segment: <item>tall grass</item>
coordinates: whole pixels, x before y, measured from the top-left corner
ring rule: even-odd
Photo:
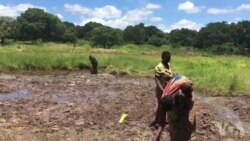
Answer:
[[[250,73],[250,58],[235,56],[213,56],[209,57],[197,56],[192,56],[190,57],[186,56],[185,59],[178,57],[174,58],[173,61],[176,66],[173,69],[177,72],[179,72],[188,76],[193,80],[197,88],[204,91],[212,91],[216,94],[227,94],[232,95],[236,93],[238,94],[249,93],[250,87],[249,75]]]
[[[203,92],[208,92],[211,94],[225,94],[229,95],[240,94],[250,94],[250,58],[239,56],[216,56],[203,53],[196,51],[191,48],[173,48],[168,46],[164,46],[160,48],[145,45],[139,46],[131,45],[127,45],[116,47],[109,49],[92,48],[87,44],[76,45],[68,44],[63,44],[47,43],[38,45],[26,44],[16,44],[0,47],[0,70],[37,70],[35,69],[44,70],[55,70],[53,69],[65,70],[86,69],[90,68],[88,57],[90,54],[95,56],[99,62],[99,67],[101,71],[116,74],[124,74],[144,76],[153,76],[153,69],[160,61],[160,55],[163,50],[169,50],[172,54],[171,66],[172,70],[175,74],[182,74],[187,76],[193,80],[195,88]]]

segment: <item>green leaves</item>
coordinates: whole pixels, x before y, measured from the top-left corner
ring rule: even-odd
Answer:
[[[9,37],[14,33],[15,25],[16,24],[14,19],[10,17],[0,17],[0,34],[1,44],[5,44],[4,43],[5,38]]]
[[[94,45],[100,45],[105,48],[109,48],[114,45],[118,45],[122,43],[123,42],[122,37],[121,31],[117,29],[109,28],[111,27],[102,26],[100,27],[98,27],[93,30],[92,34],[92,38],[91,40],[93,41]]]
[[[57,41],[62,40],[65,30],[64,26],[63,25],[57,16],[48,13],[43,10],[35,8],[31,8],[24,12],[21,16],[17,17],[18,26],[17,30],[18,38],[19,40],[34,41],[38,39],[41,39],[45,41]]]

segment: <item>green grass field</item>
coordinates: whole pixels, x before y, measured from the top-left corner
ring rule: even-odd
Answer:
[[[182,74],[188,76],[194,83],[196,89],[205,94],[218,95],[216,94],[225,95],[241,95],[250,94],[250,58],[239,56],[217,56],[197,51],[191,48],[173,48],[169,46],[164,46],[160,48],[144,45],[140,46],[128,45],[121,46],[110,49],[93,48],[88,44],[75,45],[69,44],[64,44],[47,43],[38,45],[30,44],[13,44],[0,47],[0,70],[67,70],[86,69],[91,68],[87,57],[90,55],[94,55],[99,61],[99,67],[102,72],[106,72],[114,74],[125,74],[139,76],[153,76],[153,68],[161,61],[160,57],[161,51],[166,50],[170,51],[172,54],[171,66],[172,70],[175,74]]]

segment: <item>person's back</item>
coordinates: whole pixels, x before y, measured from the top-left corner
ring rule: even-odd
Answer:
[[[156,134],[155,140],[158,141],[160,137],[160,135],[165,125],[166,114],[167,114],[169,126],[169,130],[171,139],[171,141],[188,141],[190,138],[192,133],[195,128],[195,121],[193,125],[189,120],[189,114],[192,108],[194,103],[192,82],[186,77],[184,76],[178,75],[171,79],[165,88],[161,98],[161,103],[162,107],[159,120],[160,122],[160,126],[158,129],[157,136]]]
[[[91,73],[92,74],[97,74],[97,70],[98,62],[96,58],[92,56],[89,56],[89,59],[92,66]]]

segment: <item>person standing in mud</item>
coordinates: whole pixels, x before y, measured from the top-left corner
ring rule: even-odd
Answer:
[[[193,125],[189,120],[189,114],[193,107],[194,102],[193,95],[193,90],[192,83],[187,77],[179,75],[178,75],[171,79],[170,81],[165,88],[161,97],[161,98],[160,102],[162,107],[159,111],[159,122],[160,126],[158,128],[157,133],[154,139],[154,141],[159,141],[160,139],[161,134],[165,126],[166,122],[166,114],[168,118],[168,120],[170,137],[171,141],[188,141],[191,137],[191,135],[195,129],[196,124],[196,120],[194,116],[194,120]]]
[[[92,74],[97,74],[97,72],[98,62],[96,58],[90,55],[89,58],[89,60],[92,66],[91,73]]]
[[[161,98],[163,91],[163,90],[167,84],[170,79],[173,78],[173,74],[171,70],[170,65],[169,63],[171,59],[171,55],[170,52],[166,51],[163,51],[161,55],[162,61],[156,66],[154,70],[155,76],[156,87],[155,92],[157,100],[158,105],[157,108],[155,117],[154,121],[150,123],[150,126],[154,126],[158,124],[159,124],[160,111],[162,106],[160,100],[161,102]]]

